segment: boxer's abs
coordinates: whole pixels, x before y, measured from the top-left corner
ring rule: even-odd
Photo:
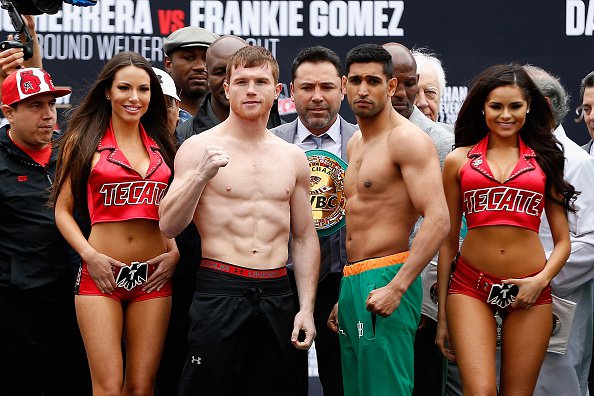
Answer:
[[[195,220],[202,242],[202,256],[212,259],[251,268],[264,269],[278,268],[284,266],[288,257],[288,245],[290,222],[288,201],[284,202],[263,199],[243,201],[237,200],[230,200],[223,197],[216,199],[210,199],[202,201],[197,208]]]
[[[348,261],[355,261],[377,257],[381,257],[409,250],[409,236],[418,216],[417,212],[408,205],[399,203],[395,200],[385,201],[360,199],[356,195],[347,199],[346,225],[347,229],[347,237],[346,244]]]

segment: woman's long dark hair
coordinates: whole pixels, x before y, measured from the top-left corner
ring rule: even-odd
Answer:
[[[537,153],[536,161],[543,170],[546,176],[546,198],[561,205],[567,210],[574,211],[572,204],[577,194],[574,187],[563,178],[564,163],[564,156],[561,143],[554,137],[553,132],[555,125],[554,117],[547,101],[520,64],[491,66],[480,74],[475,80],[459,112],[455,126],[455,147],[461,147],[472,146],[476,144],[489,133],[483,112],[488,95],[495,89],[502,86],[516,86],[522,91],[530,109],[525,122],[519,133],[523,141]],[[552,195],[552,187],[562,196],[561,201]]]
[[[110,123],[112,110],[110,101],[106,99],[106,93],[111,87],[116,73],[122,68],[128,66],[134,66],[144,70],[149,74],[151,95],[150,102],[147,110],[140,120],[147,133],[159,146],[165,163],[172,169],[175,152],[175,145],[172,137],[168,129],[166,104],[160,83],[149,62],[142,56],[134,52],[127,51],[119,53],[106,63],[85,97],[71,115],[66,132],[61,138],[59,143],[60,153],[58,158],[56,176],[52,192],[52,202],[55,206],[56,199],[64,187],[66,181],[70,181],[75,207],[84,218],[88,218],[88,212],[86,204],[86,193],[87,183],[91,168],[92,157],[101,139]]]

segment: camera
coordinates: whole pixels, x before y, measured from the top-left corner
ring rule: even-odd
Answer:
[[[27,60],[33,56],[33,45],[32,38],[20,14],[28,15],[53,14],[57,13],[62,6],[63,0],[0,0],[0,7],[8,11],[12,24],[16,32],[14,40],[9,40],[0,42],[0,52],[10,48],[22,48],[24,52],[24,59]],[[98,0],[65,0],[66,3],[72,4],[78,6],[92,6],[96,4]],[[20,41],[21,35],[25,35],[25,44]]]
[[[6,50],[10,48],[23,48],[24,58],[26,60],[30,59],[33,55],[33,52],[32,47],[29,46],[20,42],[20,41],[13,40],[7,41],[9,40],[0,42],[0,51],[2,51]]]
[[[12,24],[16,32],[14,40],[9,40],[0,42],[0,50],[3,51],[10,48],[22,48],[24,52],[24,59],[27,60],[33,56],[33,47],[32,38],[27,28],[27,27],[20,14],[17,10],[13,2],[9,0],[0,0],[0,7],[8,11]],[[27,42],[22,43],[19,39],[21,35],[25,36]]]
[[[37,15],[46,13],[49,14],[54,14],[61,9],[63,1],[61,0],[3,0],[2,3],[9,2],[13,4],[19,13],[27,15]],[[64,2],[78,6],[92,6],[96,4],[98,0],[64,0]]]

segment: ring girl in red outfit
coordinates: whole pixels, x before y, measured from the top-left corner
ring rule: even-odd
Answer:
[[[497,395],[496,380],[496,325],[493,312],[498,311],[503,318],[503,334],[500,395],[532,395],[551,334],[552,318],[550,282],[567,260],[570,250],[568,224],[566,215],[576,194],[575,189],[563,179],[564,155],[553,135],[554,121],[548,103],[520,65],[500,65],[488,68],[477,78],[459,113],[455,128],[455,149],[445,160],[443,172],[444,187],[450,213],[451,229],[439,252],[438,275],[439,301],[439,321],[436,343],[447,358],[456,361],[460,370],[464,393],[470,395]],[[551,226],[555,247],[548,259],[538,237],[541,215],[544,211]],[[459,251],[459,235],[462,213],[466,216],[469,231]]]
[[[56,180],[53,191],[57,225],[66,239],[83,259],[77,282],[75,302],[78,322],[83,338],[91,371],[94,395],[152,395],[155,377],[167,328],[171,303],[170,279],[180,256],[174,241],[166,239],[159,230],[158,205],[170,182],[175,148],[167,124],[166,105],[159,81],[145,58],[133,52],[124,52],[116,55],[106,64],[88,93],[73,114],[62,140]],[[91,228],[87,239],[75,219],[76,212],[76,219],[90,222]],[[121,347],[122,335],[125,341],[126,365],[124,369]]]

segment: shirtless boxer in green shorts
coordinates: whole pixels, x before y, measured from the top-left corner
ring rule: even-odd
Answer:
[[[356,47],[348,53],[346,62],[347,76],[342,78],[349,104],[356,116],[359,129],[348,144],[349,165],[345,179],[347,232],[346,245],[349,264],[345,268],[337,307],[329,319],[329,323],[340,335],[345,395],[411,395],[414,381],[413,352],[414,336],[420,317],[422,290],[419,274],[435,254],[449,227],[448,213],[441,181],[441,175],[436,149],[427,135],[393,109],[390,99],[397,88],[397,80],[392,78],[392,64],[390,54],[379,45],[366,44]],[[409,234],[420,214],[425,218],[409,252]]]

